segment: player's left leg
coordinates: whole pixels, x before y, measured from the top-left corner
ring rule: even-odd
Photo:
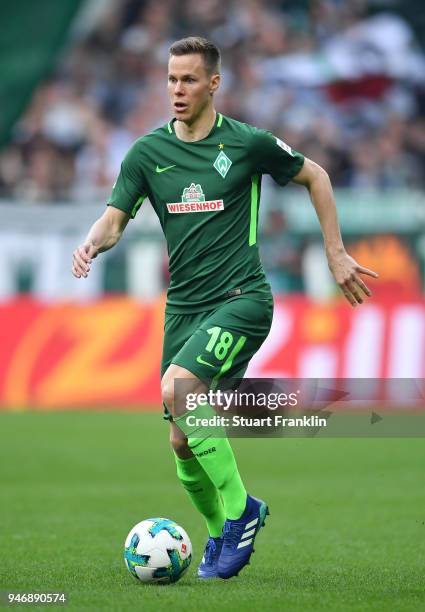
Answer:
[[[231,377],[244,369],[267,335],[271,325],[272,303],[252,296],[246,296],[233,300],[229,300],[209,316],[173,360],[162,381],[163,397],[173,414],[174,419],[188,438],[188,445],[222,496],[227,518],[224,530],[224,543],[218,566],[218,575],[226,579],[237,574],[249,561],[255,537],[263,524],[268,509],[265,503],[248,495],[242,482],[230,444],[226,436],[212,438],[208,431],[203,434],[199,427],[186,427],[184,402],[176,402],[174,384],[175,379],[185,378],[185,383],[189,381],[192,373],[193,388],[185,384],[185,394],[199,392],[202,379],[212,378],[215,383],[224,375]],[[214,411],[210,408],[212,416]]]
[[[162,394],[164,402],[173,415],[173,421],[187,439],[188,448],[193,453],[220,493],[224,506],[226,518],[239,518],[245,509],[247,493],[241,479],[234,455],[224,430],[221,437],[211,437],[208,432],[204,433],[200,427],[196,425],[186,427],[185,420],[190,413],[186,413],[184,396],[196,396],[201,393],[205,393],[208,389],[204,382],[187,369],[172,363],[162,379]],[[190,351],[190,339],[185,346],[185,351]],[[207,409],[213,416],[216,412],[208,405]],[[196,416],[200,413],[195,410],[190,416]],[[179,389],[180,387],[182,396],[178,402]],[[175,389],[177,380],[179,387]]]

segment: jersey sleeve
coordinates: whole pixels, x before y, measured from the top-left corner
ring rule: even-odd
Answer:
[[[111,195],[107,203],[108,206],[112,206],[121,210],[128,214],[133,219],[147,195],[146,190],[146,182],[142,170],[142,163],[140,153],[140,141],[136,141],[129,150],[122,163],[119,175],[113,187]]]
[[[291,147],[268,131],[260,129],[255,129],[252,145],[252,156],[256,163],[256,171],[262,174],[270,174],[277,183],[282,186],[286,185],[302,168],[304,161],[304,156],[300,153],[292,149]]]

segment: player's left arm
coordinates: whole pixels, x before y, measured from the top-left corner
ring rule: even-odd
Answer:
[[[363,303],[363,294],[371,297],[371,292],[359,275],[364,274],[375,278],[379,277],[377,273],[362,266],[353,259],[345,250],[341,236],[333,190],[328,174],[324,169],[310,159],[305,158],[302,168],[291,180],[307,188],[321,226],[329,268],[346,298],[352,306]]]

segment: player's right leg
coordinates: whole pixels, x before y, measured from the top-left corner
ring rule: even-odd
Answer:
[[[218,576],[218,561],[221,552],[223,541],[222,535],[223,527],[226,518],[222,501],[218,491],[190,449],[186,438],[178,427],[170,421],[170,442],[174,452],[178,478],[189,496],[193,505],[204,517],[209,535],[204,554],[198,569],[198,578],[214,578]]]
[[[204,517],[209,535],[204,555],[198,570],[198,577],[207,578],[217,577],[217,566],[222,544],[222,530],[226,518],[222,501],[218,491],[188,446],[187,439],[179,428],[173,423],[171,413],[164,403],[165,418],[170,421],[170,441],[176,464],[177,476],[194,506]],[[162,365],[161,370],[162,377],[170,365],[172,357],[178,352],[188,339],[199,326],[203,315],[199,314],[192,315],[170,315],[166,316]]]

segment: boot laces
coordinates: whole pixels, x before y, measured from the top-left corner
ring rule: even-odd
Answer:
[[[210,564],[214,561],[214,557],[217,549],[216,543],[213,538],[209,538],[209,539],[206,546],[204,556],[205,554],[205,562],[206,564]]]
[[[223,535],[225,539],[226,545],[230,544],[233,548],[237,546],[241,538],[244,531],[244,523],[239,523],[227,521],[224,526]]]

